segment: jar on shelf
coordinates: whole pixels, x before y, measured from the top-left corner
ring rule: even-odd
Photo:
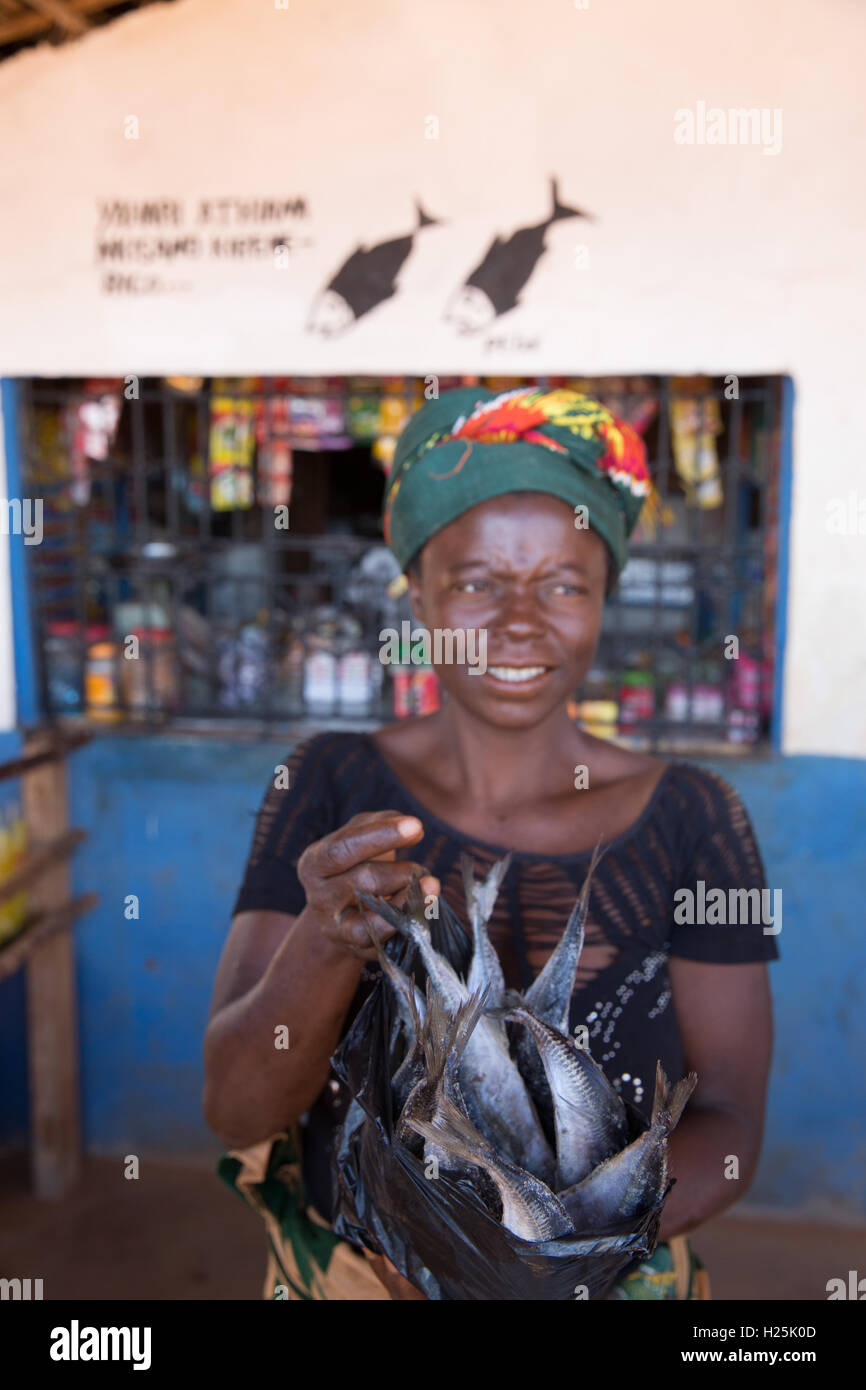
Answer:
[[[179,686],[177,645],[175,635],[171,629],[160,627],[141,627],[133,629],[129,636],[136,638],[135,647],[129,646],[125,639],[120,666],[120,689],[122,702],[135,717],[148,710],[168,711],[177,707]]]
[[[90,718],[114,722],[121,717],[118,707],[118,643],[113,640],[102,640],[91,644],[87,650],[85,669],[84,687],[86,712]]]
[[[632,726],[653,718],[655,711],[654,681],[651,673],[647,671],[635,670],[623,674],[619,695],[619,719],[621,724]]]
[[[369,710],[373,693],[372,670],[372,661],[368,652],[362,649],[352,648],[339,657],[337,674],[340,708],[350,713],[362,713]]]
[[[315,712],[324,712],[332,710],[337,700],[338,690],[338,666],[337,657],[327,639],[308,639],[307,655],[305,659],[303,693],[306,707]]]
[[[70,713],[80,709],[82,681],[80,631],[79,625],[75,620],[47,622],[45,632],[44,650],[45,670],[50,708],[57,713]]]

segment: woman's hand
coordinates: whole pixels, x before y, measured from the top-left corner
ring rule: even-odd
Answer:
[[[357,814],[343,826],[308,847],[298,861],[297,873],[306,893],[307,911],[317,919],[324,938],[361,960],[376,960],[376,951],[370,946],[369,930],[373,929],[381,942],[393,934],[394,929],[380,917],[360,913],[355,896],[360,892],[383,896],[401,906],[410,879],[417,874],[424,894],[439,895],[440,883],[421,866],[409,860],[396,860],[396,852],[418,842],[423,836],[423,827],[419,819],[394,811]]]
[[[392,1300],[416,1300],[427,1301],[426,1296],[417,1289],[413,1284],[403,1277],[392,1263],[386,1256],[373,1253],[365,1249],[364,1253],[378,1277],[387,1290]]]

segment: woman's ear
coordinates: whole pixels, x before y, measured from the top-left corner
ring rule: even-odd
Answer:
[[[414,558],[407,567],[405,572],[408,582],[407,592],[413,615],[421,625],[425,625],[420,558]]]
[[[422,626],[426,626],[424,615],[424,608],[421,582],[419,573],[416,569],[412,574],[407,576],[409,582],[407,592],[413,616]]]

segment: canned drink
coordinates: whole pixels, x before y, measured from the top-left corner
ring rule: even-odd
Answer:
[[[410,669],[405,667],[395,667],[393,671],[393,701],[395,718],[401,719],[410,717],[413,713],[412,702],[412,673]]]
[[[427,667],[415,670],[412,679],[412,691],[414,710],[417,715],[422,716],[428,715],[438,710],[441,705],[440,686],[435,672],[432,668]]]

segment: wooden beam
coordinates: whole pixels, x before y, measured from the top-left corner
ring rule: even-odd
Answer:
[[[0,47],[38,37],[49,33],[54,23],[42,14],[22,11],[19,17],[0,22]],[[67,8],[76,15],[87,16],[121,5],[126,0],[67,0]]]
[[[32,1171],[35,1193],[40,1198],[59,1201],[78,1181],[81,1170],[81,1153],[78,1060],[79,1045],[73,937],[68,923],[32,942],[27,959],[27,1009]],[[21,780],[21,801],[31,852],[65,834],[68,829],[66,765],[54,760],[33,766]],[[71,877],[67,861],[59,860],[48,866],[27,894],[33,913],[53,914],[69,908]],[[51,734],[30,739],[24,752],[36,755],[54,748]]]
[[[23,0],[27,7],[38,12],[49,20],[63,29],[70,35],[77,36],[85,32],[89,26],[87,20],[81,15],[75,12],[65,0]]]
[[[79,896],[55,911],[41,914],[35,918],[31,918],[22,930],[4,946],[0,947],[0,981],[12,975],[26,962],[35,949],[57,932],[69,927],[80,917],[95,907],[99,901],[99,895],[91,892]]]
[[[92,736],[89,732],[83,730],[55,733],[41,737],[38,751],[26,753],[21,757],[0,764],[0,780],[22,776],[44,764],[61,760],[72,751],[90,741]]]
[[[27,854],[17,868],[0,882],[0,903],[24,889],[43,869],[54,863],[67,858],[86,837],[86,832],[80,829],[70,829],[63,834],[38,846]]]

